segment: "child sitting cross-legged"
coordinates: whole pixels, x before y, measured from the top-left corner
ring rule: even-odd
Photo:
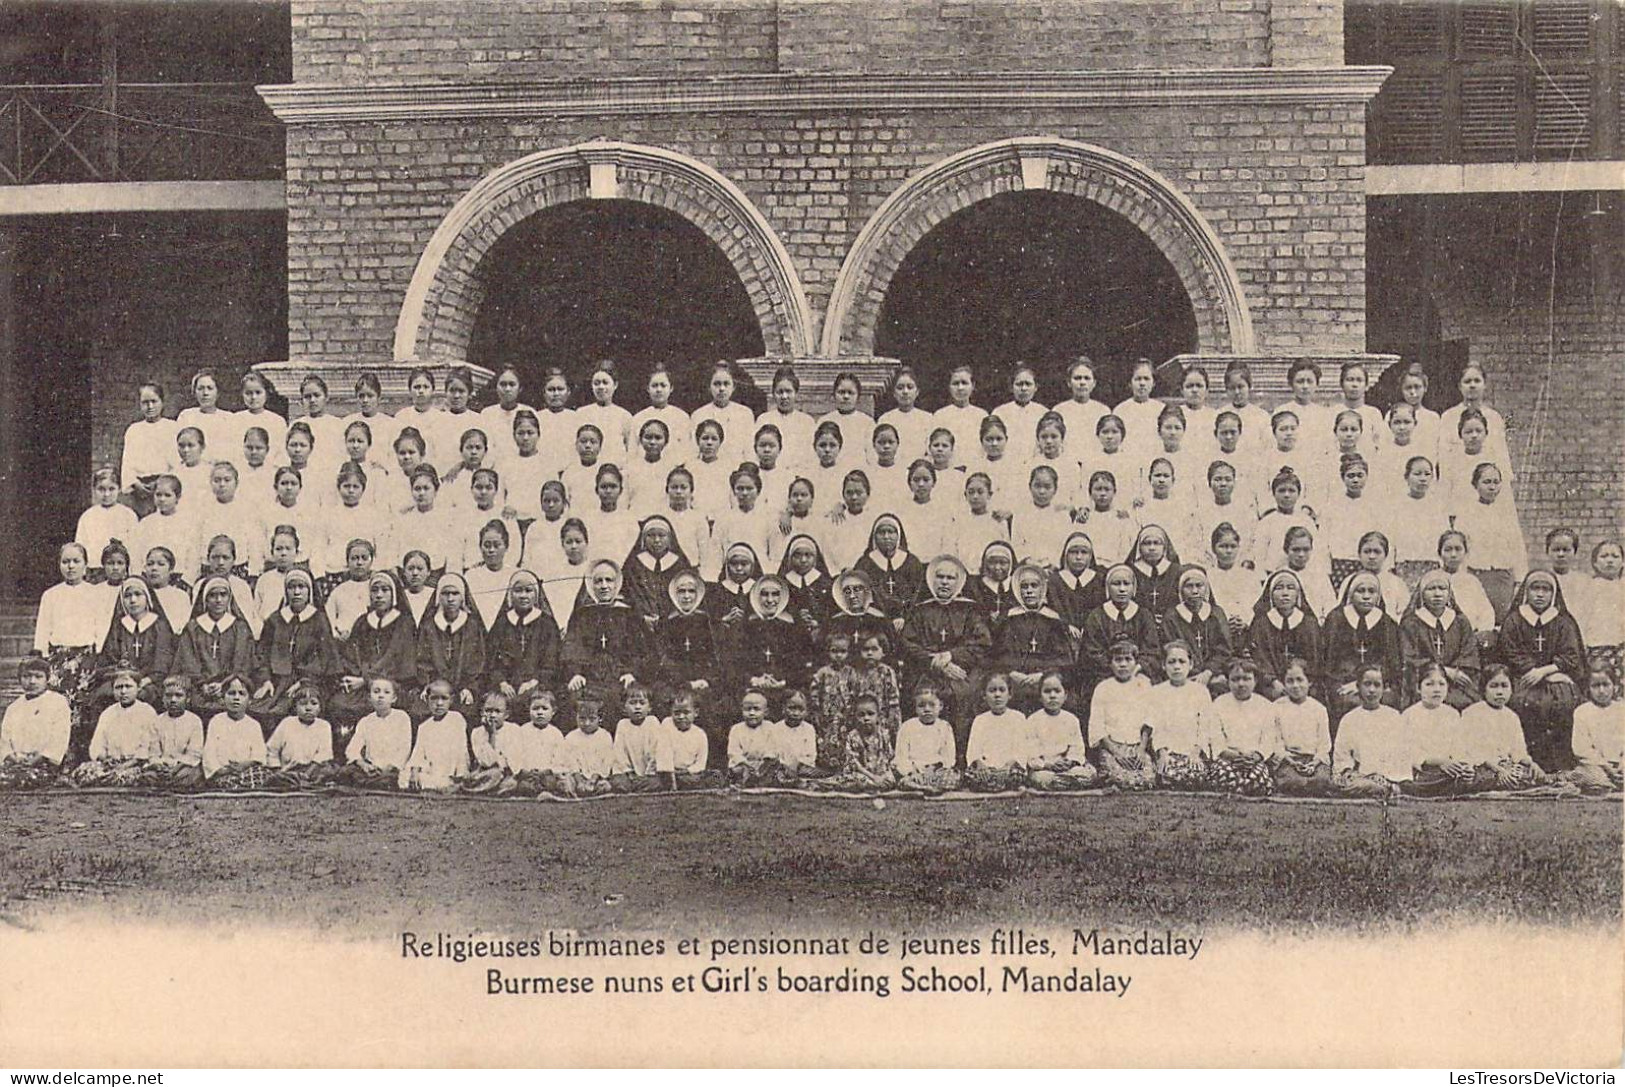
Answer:
[[[211,788],[234,789],[251,789],[263,787],[267,779],[264,733],[261,723],[247,712],[250,696],[249,680],[241,673],[230,673],[221,680],[219,691],[224,707],[207,722],[202,758],[203,777]]]
[[[1049,792],[1091,788],[1097,784],[1099,774],[1089,762],[1081,726],[1076,716],[1065,708],[1067,692],[1060,673],[1050,671],[1039,682],[1039,708],[1028,715],[1028,731],[1031,747],[1027,765],[1026,785]]]
[[[1152,689],[1150,682],[1139,670],[1139,649],[1134,642],[1122,638],[1109,649],[1110,676],[1097,684],[1091,700],[1089,728],[1096,764],[1108,783],[1130,790],[1150,789],[1155,783],[1155,766],[1151,743],[1151,728],[1148,718],[1148,696]]]
[[[745,694],[741,701],[741,719],[729,729],[727,746],[728,776],[731,784],[747,787],[775,785],[781,781],[779,752],[773,742],[774,734],[766,725],[768,703],[766,695],[757,690]]]
[[[928,793],[943,792],[958,787],[960,777],[955,771],[955,743],[952,727],[941,718],[942,698],[934,686],[923,682],[914,692],[915,716],[902,723],[897,739],[894,756],[894,767],[901,787]]]
[[[1402,785],[1411,781],[1414,773],[1414,746],[1399,712],[1382,702],[1387,679],[1380,666],[1372,665],[1363,669],[1357,682],[1360,704],[1342,717],[1335,739],[1332,766],[1334,783],[1340,795],[1353,798],[1387,799],[1397,794]]]
[[[72,728],[71,709],[65,695],[48,689],[50,666],[44,657],[27,657],[19,664],[18,673],[22,696],[8,706],[0,723],[0,788],[30,788],[43,786],[55,780],[67,752]]]
[[[565,796],[577,797],[601,795],[610,792],[615,763],[613,737],[601,728],[603,703],[594,698],[585,696],[577,702],[575,714],[577,727],[565,735],[560,745],[558,776],[561,790]]]
[[[888,789],[895,785],[893,740],[882,720],[880,700],[871,694],[863,694],[854,699],[852,726],[846,734],[843,758],[839,772],[819,782],[823,786],[848,792],[870,792]]]
[[[1273,705],[1255,692],[1259,669],[1248,659],[1236,659],[1230,666],[1230,690],[1213,701],[1209,741],[1212,757],[1209,767],[1210,786],[1218,790],[1248,796],[1268,796],[1274,791],[1269,762],[1278,730]]]
[[[681,690],[672,698],[669,717],[662,722],[656,749],[656,766],[663,786],[670,791],[719,788],[726,783],[722,772],[708,768],[710,742],[707,733],[697,725],[697,698],[693,690]]]
[[[398,785],[402,790],[451,792],[458,780],[470,771],[469,729],[463,714],[451,708],[454,696],[452,684],[444,679],[434,679],[427,686],[425,694],[430,714],[419,726],[411,755],[400,771]]]
[[[413,735],[411,720],[404,710],[396,708],[397,686],[394,679],[376,675],[368,682],[368,703],[372,711],[360,719],[345,751],[346,765],[340,770],[339,779],[342,783],[364,788],[395,788],[400,771],[411,755]]]
[[[190,681],[183,675],[171,675],[164,680],[161,694],[162,710],[155,719],[151,756],[141,777],[141,785],[166,789],[193,789],[203,783],[202,758],[204,743],[204,729],[200,718],[188,708]]]
[[[498,732],[496,746],[507,774],[497,790],[499,796],[533,797],[558,788],[557,770],[560,762],[563,735],[555,725],[556,703],[552,690],[535,687],[524,702],[528,713],[526,722],[508,724]]]
[[[1589,794],[1618,793],[1622,787],[1622,762],[1625,756],[1625,704],[1616,699],[1612,672],[1605,666],[1592,666],[1587,683],[1588,701],[1575,710],[1572,741],[1577,766],[1567,774],[1567,779]],[[1486,701],[1490,701],[1490,688],[1495,682],[1492,674],[1486,681]]]
[[[74,769],[72,781],[82,786],[134,786],[151,754],[155,739],[156,713],[151,705],[139,699],[139,677],[132,669],[122,668],[113,673],[112,692],[116,701],[102,712],[89,746],[89,760]]]
[[[616,792],[647,792],[659,789],[657,749],[660,732],[660,719],[651,712],[652,702],[648,688],[635,682],[627,687],[623,701],[625,716],[617,723],[613,745],[615,766],[611,781]]]
[[[510,775],[500,748],[502,735],[515,726],[507,722],[509,699],[501,691],[490,691],[482,698],[479,723],[470,733],[469,744],[472,762],[470,770],[458,780],[463,792],[494,794]]]
[[[1157,787],[1176,789],[1203,789],[1209,782],[1209,753],[1207,749],[1213,711],[1213,700],[1205,683],[1193,682],[1190,676],[1193,653],[1189,643],[1177,637],[1162,646],[1165,680],[1153,687],[1148,696],[1148,711]]]
[[[1445,703],[1449,683],[1443,666],[1437,662],[1429,662],[1422,667],[1416,681],[1421,700],[1404,710],[1402,718],[1413,752],[1414,769],[1412,779],[1401,786],[1407,795],[1428,796],[1448,796],[1463,795],[1494,787],[1494,773],[1490,770],[1481,771],[1465,753],[1459,712]]]
[[[289,787],[307,787],[331,782],[335,774],[332,725],[321,717],[321,696],[314,686],[301,687],[294,701],[295,714],[283,718],[266,744],[268,764],[281,770]]]
[[[1456,757],[1476,767],[1475,780],[1488,790],[1509,791],[1543,788],[1551,795],[1573,794],[1577,787],[1583,792],[1585,783],[1571,778],[1555,780],[1534,763],[1528,752],[1521,722],[1507,706],[1513,694],[1514,685],[1509,670],[1503,664],[1491,664],[1482,674],[1483,700],[1470,705],[1460,715],[1453,751]],[[1607,686],[1608,698],[1612,697],[1612,681]]]
[[[1295,657],[1287,660],[1282,679],[1284,696],[1273,704],[1277,734],[1275,752],[1271,762],[1274,790],[1278,795],[1304,797],[1329,796],[1335,792],[1330,771],[1332,745],[1329,730],[1329,717],[1325,706],[1311,696],[1307,663]]]
[[[805,692],[793,689],[786,695],[783,705],[783,720],[766,725],[773,733],[773,743],[778,750],[782,768],[793,779],[824,776],[817,765],[817,732],[808,719],[809,699]]]
[[[1018,787],[1024,783],[1028,762],[1035,748],[1027,715],[1010,707],[1011,688],[1006,674],[995,672],[986,677],[983,690],[986,709],[973,720],[966,752],[967,768],[963,777],[966,787],[977,791],[998,792]]]

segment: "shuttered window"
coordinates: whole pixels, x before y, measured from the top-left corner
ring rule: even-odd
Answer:
[[[1457,0],[1430,3],[1359,0],[1346,6],[1347,63],[1391,65],[1395,71],[1371,105],[1368,135],[1369,158],[1374,163],[1505,162],[1620,158],[1620,132],[1625,123],[1625,65],[1619,38],[1625,6],[1616,0]]]

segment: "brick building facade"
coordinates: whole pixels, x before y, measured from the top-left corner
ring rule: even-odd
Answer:
[[[914,243],[950,214],[992,194],[1041,187],[1098,202],[1128,217],[1165,251],[1193,300],[1203,354],[1356,354],[1364,351],[1364,110],[1383,73],[1341,66],[1341,5],[1297,0],[1211,0],[1123,5],[1085,0],[1026,4],[841,2],[456,4],[311,2],[294,4],[294,85],[264,92],[287,126],[290,352],[295,358],[380,360],[464,354],[482,292],[480,258],[515,221],[546,208],[596,195],[655,202],[693,220],[729,255],[759,314],[769,355],[861,355],[869,351],[889,275]]]
[[[605,310],[651,312],[621,330],[620,342],[663,339],[680,322],[710,323],[672,349],[697,375],[716,356],[802,359],[806,371],[901,351],[895,310],[904,294],[955,307],[953,294],[917,292],[920,255],[979,211],[1045,207],[1025,228],[985,232],[1006,256],[1034,243],[1033,223],[1114,223],[1152,255],[1112,282],[1114,253],[1073,255],[1120,295],[1137,294],[1156,261],[1186,310],[1148,347],[1082,345],[1110,370],[1140,354],[1251,358],[1275,381],[1293,357],[1400,356],[1440,368],[1436,394],[1449,403],[1452,368],[1469,358],[1488,367],[1493,399],[1509,421],[1530,551],[1554,524],[1578,523],[1589,540],[1618,529],[1625,507],[1617,466],[1625,446],[1625,307],[1619,272],[1620,7],[1609,0],[1400,5],[1312,0],[300,0],[256,15],[280,23],[286,68],[254,76],[285,149],[282,166],[225,167],[224,177],[285,176],[285,181],[225,182],[250,200],[189,189],[179,198],[133,193],[144,218],[77,215],[73,246],[59,247],[66,212],[13,185],[26,212],[0,246],[19,309],[0,342],[16,375],[50,372],[89,392],[88,434],[76,429],[78,407],[35,406],[36,433],[0,439],[74,469],[49,523],[71,525],[93,466],[114,460],[142,377],[166,380],[178,412],[192,370],[213,363],[231,406],[238,375],[266,357],[340,369],[416,360],[493,362],[536,331],[522,322],[503,339],[489,334],[493,312],[535,303],[524,282],[557,245],[572,257],[542,294],[561,328]],[[1439,112],[1439,100],[1476,110],[1464,90],[1485,65],[1517,72],[1529,107],[1496,130]],[[1016,356],[1046,367],[1045,399],[1059,398],[1059,343],[1012,357],[1014,335],[966,347],[993,378]],[[678,224],[696,238],[661,279],[641,277],[644,234]],[[1065,323],[1053,295],[1034,310],[975,310],[1016,329]],[[589,359],[548,342],[522,361],[579,370]],[[1583,76],[1596,106],[1578,127],[1568,112]],[[685,277],[726,291],[655,298]],[[1434,165],[1453,159],[1457,183],[1439,188]],[[1430,56],[1416,26],[1438,30],[1439,53]],[[1399,12],[1394,26],[1372,33],[1372,13]],[[601,248],[568,240],[588,224]],[[1158,314],[1110,313],[1127,325]],[[54,305],[75,289],[86,306]],[[1539,54],[1512,61],[1520,41]]]

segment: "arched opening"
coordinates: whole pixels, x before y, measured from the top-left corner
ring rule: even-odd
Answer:
[[[515,224],[491,247],[475,273],[482,297],[470,334],[468,360],[496,371],[509,365],[519,369],[529,401],[539,403],[543,373],[555,365],[569,374],[579,403],[595,360],[614,358],[622,370],[620,402],[643,404],[642,385],[650,369],[661,363],[672,369],[677,388],[673,401],[691,409],[705,400],[705,380],[714,361],[763,355],[764,338],[756,310],[733,264],[701,228],[675,212],[648,203],[613,199],[575,201],[551,206]]]
[[[1157,245],[1125,217],[1089,200],[1064,193],[1040,190],[1002,193],[970,205],[937,225],[905,256],[888,287],[876,327],[875,353],[898,358],[920,374],[923,407],[944,404],[949,373],[956,365],[973,365],[979,378],[978,401],[989,407],[1008,399],[1009,367],[1019,359],[1034,365],[1039,374],[1041,402],[1065,398],[1067,361],[1083,353],[1097,361],[1098,399],[1114,402],[1127,396],[1128,374],[1134,360],[1143,356],[1158,362],[1198,348],[1197,316],[1177,271]]]

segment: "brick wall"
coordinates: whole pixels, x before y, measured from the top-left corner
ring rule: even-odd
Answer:
[[[1262,67],[1270,63],[1270,0],[1006,0],[779,0],[779,61],[782,71],[932,71],[965,69],[1025,71],[1106,68]]]
[[[1344,63],[1343,24],[1343,0],[1268,0],[1269,24],[1269,64],[1274,67],[1302,67],[1337,66]]]
[[[293,0],[294,81],[298,82],[357,83],[446,79],[486,81],[521,79],[600,78],[643,74],[688,75],[774,71],[776,63],[776,17],[774,0]]]
[[[1436,324],[1411,331],[1465,342],[1468,358],[1486,368],[1490,401],[1506,416],[1517,479],[1516,494],[1531,558],[1543,555],[1545,533],[1561,524],[1580,528],[1586,551],[1602,535],[1618,535],[1625,524],[1625,365],[1625,288],[1617,243],[1618,200],[1607,219],[1583,214],[1595,205],[1586,193],[1558,194],[1384,199],[1373,223],[1373,329]],[[1416,322],[1417,314],[1431,307],[1432,315]]]
[[[958,151],[997,139],[1039,133],[1098,144],[1137,158],[1171,179],[1212,223],[1244,283],[1261,349],[1268,352],[1364,350],[1363,111],[1357,106],[1246,106],[1004,111],[850,113],[774,118],[657,115],[633,118],[500,120],[297,126],[288,131],[290,351],[299,356],[387,358],[406,285],[427,240],[453,203],[490,170],[531,152],[603,136],[680,151],[712,165],[741,187],[784,241],[817,315],[821,315],[842,260],[869,215],[911,174]]]
[[[294,79],[299,82],[353,83],[448,79],[469,81],[796,71],[848,72],[969,70],[1042,71],[1102,68],[1175,68],[1337,65],[1342,63],[1342,0],[721,0],[293,0]]]

